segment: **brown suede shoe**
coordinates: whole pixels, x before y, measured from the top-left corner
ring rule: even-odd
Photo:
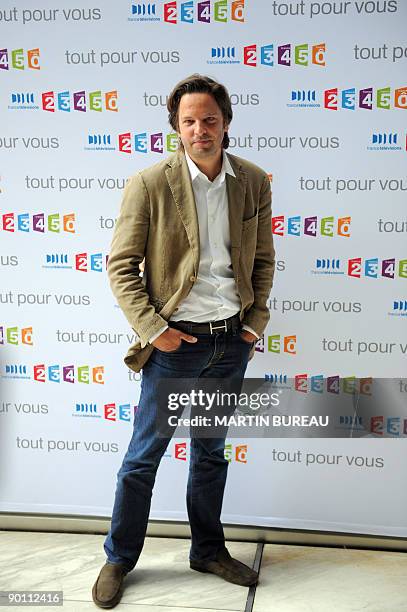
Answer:
[[[114,608],[119,602],[122,595],[122,587],[123,579],[127,572],[123,565],[106,563],[102,568],[92,590],[92,595],[94,603],[101,608]]]
[[[227,549],[225,548],[218,552],[216,560],[210,561],[196,561],[190,560],[190,568],[202,572],[207,572],[215,574],[227,581],[236,584],[247,587],[256,584],[258,580],[258,573],[239,561],[231,557]]]

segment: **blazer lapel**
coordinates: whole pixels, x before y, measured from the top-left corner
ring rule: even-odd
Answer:
[[[234,177],[229,174],[226,174],[226,179],[228,200],[229,214],[230,238],[232,247],[240,247],[241,243],[242,225],[245,205],[246,185],[247,177],[246,173],[242,170],[240,165],[234,160],[232,156],[228,155],[229,160],[232,166],[236,176]]]
[[[166,170],[166,176],[179,214],[185,229],[191,249],[193,253],[194,269],[195,274],[198,274],[200,255],[200,245],[199,230],[196,207],[191,180],[185,157],[180,151],[173,158],[169,160],[169,164]]]

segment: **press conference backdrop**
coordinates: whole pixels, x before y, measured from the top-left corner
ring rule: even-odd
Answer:
[[[407,392],[400,380],[406,371],[407,258],[406,179],[407,43],[405,36],[407,5],[399,0],[288,2],[261,0],[185,0],[146,2],[16,3],[5,0],[0,9],[0,136],[1,390],[0,419],[1,511],[110,516],[117,472],[130,438],[141,378],[122,363],[134,335],[111,294],[106,273],[106,259],[125,181],[135,172],[165,158],[177,145],[167,121],[166,96],[177,81],[194,72],[212,75],[227,85],[233,104],[230,152],[255,162],[271,175],[273,198],[273,232],[277,256],[275,283],[269,302],[271,319],[247,374],[284,384],[292,377],[311,400],[316,389],[339,377],[392,377],[397,393]],[[365,425],[371,436],[361,440],[304,438],[228,439],[226,450],[230,468],[222,519],[229,523],[406,536],[406,423],[391,413]],[[189,441],[174,438],[162,461],[153,498],[152,518],[186,520],[184,496],[188,467]],[[347,430],[356,424],[347,416],[334,414],[336,427]]]

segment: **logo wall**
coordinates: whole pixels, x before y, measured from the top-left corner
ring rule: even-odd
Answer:
[[[0,510],[101,515],[109,514],[119,455],[126,451],[134,421],[136,427],[141,382],[122,362],[135,334],[117,306],[106,275],[110,245],[126,178],[176,152],[179,138],[167,121],[166,98],[176,81],[193,72],[212,75],[225,84],[232,95],[234,118],[230,125],[231,154],[251,160],[272,176],[273,208],[270,231],[276,248],[276,276],[269,303],[271,318],[249,364],[247,376],[265,378],[284,390],[292,378],[298,396],[316,397],[321,389],[332,392],[340,382],[354,376],[363,381],[382,376],[402,378],[406,370],[407,262],[406,174],[407,48],[403,44],[407,5],[401,1],[296,3],[243,0],[181,0],[121,3],[113,11],[106,0],[89,9],[0,8],[3,42],[0,49],[1,121],[0,229],[1,309],[0,334],[1,430],[14,432],[1,444],[10,467],[2,486]],[[392,535],[392,524],[367,504],[356,528],[349,503],[338,520],[338,499],[334,485],[341,477],[360,491],[381,490],[383,499],[398,495],[385,477],[387,465],[403,463],[402,448],[374,447],[375,439],[407,437],[406,415],[397,413],[397,401],[390,415],[377,414],[368,426],[370,436],[365,455],[383,455],[383,461],[352,461],[348,466],[328,465],[332,477],[325,490],[318,482],[317,465],[271,463],[265,477],[264,466],[274,440],[228,440],[225,452],[232,478],[243,479],[224,510],[230,521],[281,526],[274,505],[287,478],[293,479],[297,493],[312,485],[315,495],[330,496],[324,517],[298,503],[298,516],[286,519],[285,526],[360,531],[364,519],[367,532]],[[173,438],[162,466],[162,479],[172,482],[179,501],[157,492],[153,504],[154,517],[167,517],[168,506],[185,519],[179,468],[190,457],[187,442]],[[57,455],[64,463],[68,489],[77,491],[77,499],[45,493],[41,499],[27,483],[49,478],[41,463]],[[363,422],[341,413],[336,415],[338,428],[350,431]],[[273,468],[278,476],[243,499],[239,492],[259,480],[273,478]],[[406,516],[394,520],[396,535],[407,535]],[[56,43],[75,33],[75,47],[67,50]],[[350,452],[343,439],[332,443],[340,456]],[[22,465],[33,476],[25,482],[15,476]],[[309,441],[297,439],[295,449],[310,450]],[[294,441],[281,439],[281,452]],[[381,29],[380,48],[372,33]],[[80,472],[85,480],[79,485],[75,475]]]

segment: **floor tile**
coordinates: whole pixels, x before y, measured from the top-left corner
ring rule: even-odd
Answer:
[[[407,557],[406,553],[315,547],[276,545],[266,545],[264,549],[259,582],[252,612],[326,612],[334,610],[336,612],[392,612],[406,610],[405,583],[407,572]]]

